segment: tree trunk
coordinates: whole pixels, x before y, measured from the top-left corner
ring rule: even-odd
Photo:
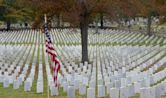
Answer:
[[[104,27],[103,17],[103,13],[100,13],[100,24],[101,24],[100,28],[103,29]]]
[[[7,21],[6,26],[7,26],[6,30],[9,31],[10,30],[11,22],[9,21]]]
[[[80,24],[81,38],[82,52],[82,62],[84,63],[86,60],[88,63],[88,28],[89,24],[88,26],[89,22],[89,16],[86,4],[86,0],[80,0],[79,2],[82,9],[82,12],[80,14]]]
[[[96,32],[94,32],[98,34],[99,33],[98,28],[98,22],[99,18],[97,17],[96,16],[95,27]]]
[[[60,25],[60,20],[61,22],[60,14],[58,14],[57,17],[57,26],[59,29]]]
[[[80,22],[81,38],[82,52],[82,62],[88,61],[88,18],[86,16],[82,16],[82,20]]]
[[[131,24],[129,19],[128,23],[129,21],[128,28],[130,34],[131,32]]]
[[[152,35],[151,32],[151,21],[152,23],[151,15],[150,15],[146,18],[148,18],[147,21],[147,33],[150,37]]]

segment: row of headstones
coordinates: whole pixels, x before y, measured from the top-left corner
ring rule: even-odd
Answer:
[[[147,71],[151,71],[149,72],[154,73],[156,71],[165,64],[166,59],[165,55],[162,59],[161,57],[161,60],[158,62],[154,64],[155,65],[148,69],[150,70]]]
[[[157,50],[157,54],[152,54],[154,55],[153,58],[152,58],[149,57],[151,57],[153,56],[148,57],[150,58],[151,59],[147,60],[146,62],[143,62],[145,63],[140,65],[141,70],[142,70],[146,68],[150,65],[151,65],[155,62],[159,60],[160,60],[161,57],[165,55],[165,51],[163,50],[164,51],[160,51],[159,54]]]
[[[77,39],[76,41],[74,37],[72,40],[70,39],[65,42],[72,42],[74,40],[74,42],[73,43],[80,42],[80,39]],[[65,41],[66,40],[66,34],[62,34],[67,32],[64,31],[61,33],[61,37]],[[53,33],[50,33],[53,34],[52,36],[54,37],[55,34],[57,34],[57,31],[52,31]],[[118,36],[119,35],[120,36],[119,32],[117,31],[118,33],[116,34]],[[58,42],[62,42],[61,39],[58,40]],[[56,43],[58,38],[53,38],[53,39],[56,39]],[[89,42],[93,42],[91,41],[91,38],[89,38],[90,40]],[[71,33],[71,31],[69,31]],[[110,32],[108,34],[109,35]],[[77,36],[76,38],[78,38]],[[101,39],[100,41],[102,41]],[[77,35],[80,36],[80,35]],[[115,38],[113,37],[113,38]],[[54,33],[55,32],[55,33]],[[112,33],[112,32],[111,33]],[[131,33],[130,33],[131,34]],[[127,35],[127,34],[126,34]],[[100,38],[100,37],[99,37]],[[103,38],[103,37],[102,37]]]
[[[16,69],[21,67],[17,66],[17,64],[18,62],[17,61],[17,57],[16,60],[12,62],[12,64],[9,63],[3,64],[0,66],[1,67],[0,72],[8,72],[8,75],[11,75],[15,73],[16,74],[14,75],[18,75],[16,73],[19,73],[17,71],[20,69]],[[25,53],[23,58],[27,56],[27,52]],[[18,64],[18,65],[22,66],[20,65],[23,65],[23,62],[20,62],[20,64]],[[22,57],[18,57],[18,59],[20,58]],[[30,48],[27,49],[30,50]],[[23,53],[22,51],[21,55]]]
[[[100,68],[99,66],[98,68]],[[98,71],[100,71],[99,69]],[[105,76],[104,74],[103,76]],[[98,65],[99,65],[99,64],[98,63]]]
[[[134,70],[129,72],[125,72],[125,68],[120,69],[122,70],[119,69],[118,71],[114,71],[114,73],[111,72],[107,73],[106,70],[102,70],[102,74],[104,78],[105,82],[106,81],[108,80],[107,78],[109,77],[114,79],[111,79],[111,81],[113,81],[117,78],[119,78],[123,76],[124,79],[125,74],[127,78],[127,76],[134,79],[132,79],[133,81],[134,82],[135,82],[141,79],[138,78],[141,77],[147,77],[147,78],[153,74],[153,72],[150,73],[147,71],[143,73],[140,73],[140,71],[141,71],[139,67],[136,68],[138,69],[134,69]],[[162,70],[164,71],[159,73],[162,73],[156,76],[160,76],[162,78],[157,77],[159,78],[154,81],[154,83],[155,83],[160,80],[164,78],[165,74],[163,73],[166,71]],[[99,75],[97,76],[103,77],[99,74],[101,74],[101,69],[100,68],[102,67],[98,66],[98,73]],[[163,63],[166,61],[161,61]],[[107,69],[110,70],[110,68]],[[138,79],[135,78],[136,76],[137,78]],[[139,73],[141,74],[138,74]],[[110,78],[109,80],[110,81]]]
[[[56,46],[57,53],[59,54],[62,61],[66,61],[71,63],[72,61],[76,60],[80,61],[81,57],[80,50],[81,52],[81,47],[79,46],[72,46],[74,47],[70,46],[72,47],[68,46],[61,46],[63,47],[59,46]]]
[[[130,65],[129,63],[127,70],[132,69],[130,68],[135,67],[135,65],[141,64],[141,63],[146,61],[147,60],[153,56],[153,55],[157,55],[155,54],[159,51],[158,50],[154,51],[151,51],[151,53],[147,53],[149,54],[142,57],[140,58],[142,59],[136,60],[138,61],[134,63]],[[161,56],[160,54],[158,58]],[[151,61],[150,59],[149,61]],[[153,59],[153,58],[152,57],[152,59]],[[130,62],[131,62],[131,61],[130,60]],[[154,62],[154,61],[153,60],[153,62]],[[136,63],[137,63],[138,64],[136,64]],[[150,65],[150,64],[149,63],[149,65]],[[130,66],[132,67],[129,67]],[[144,61],[144,60],[145,60],[145,61]]]
[[[35,47],[34,53],[34,57],[32,62],[34,63],[32,64],[31,69],[29,75],[26,79],[24,83],[24,91],[31,91],[31,88],[34,80],[36,67],[36,61],[38,53],[38,45],[36,49]],[[33,55],[29,56],[29,57],[33,57],[31,56]],[[32,52],[33,52],[33,51],[32,50]],[[40,64],[40,66],[41,66],[41,65]]]
[[[80,87],[79,92],[80,93],[82,93],[82,95],[87,95],[87,98],[97,98],[95,97],[101,98],[105,97],[107,93],[110,97],[111,98],[128,98],[134,96],[136,96],[134,95],[138,93],[140,94],[140,98],[160,98],[166,91],[166,81],[165,81],[159,85],[155,87],[152,87],[140,88],[140,84],[138,83],[133,84],[135,85],[128,85],[127,87],[115,88],[109,88],[106,90],[104,86],[100,85],[98,85],[98,94],[96,97],[95,90],[94,88],[89,88],[87,89],[83,87],[79,86]],[[75,87],[73,86],[68,86],[67,89],[67,98],[76,98],[75,93]]]
[[[16,43],[31,42],[35,43],[35,42],[39,40],[40,37],[37,36],[41,36],[42,33],[38,33],[37,31],[33,31],[33,30],[28,31],[24,30],[26,31],[16,31],[18,32],[14,31],[7,33],[6,32],[2,34],[1,35],[0,37],[1,43],[7,42],[8,43],[12,42]],[[34,37],[34,41],[33,39]],[[29,37],[30,36],[32,37]]]
[[[113,68],[117,66],[113,65],[114,64],[115,64],[115,63],[111,63],[107,62],[107,66],[109,63],[114,71],[116,69],[118,68]],[[98,59],[102,61],[102,57],[101,59]],[[104,65],[103,62],[102,64]],[[112,53],[112,52],[111,51],[111,53]],[[108,56],[107,57],[108,59]],[[115,57],[114,56],[114,58],[115,58]],[[142,58],[142,60],[143,60],[143,59]],[[142,61],[141,60],[141,62],[142,62]],[[131,67],[132,67],[132,66],[131,65]]]
[[[69,63],[63,63],[65,64],[61,66],[61,70],[62,70],[64,74],[67,73],[71,73],[75,72],[80,74],[84,74],[85,73],[90,74],[90,73],[92,69],[92,65],[90,64],[84,63],[86,64],[81,63],[78,65],[72,62],[71,64]],[[66,72],[66,70],[67,70],[67,71]]]
[[[67,54],[66,55],[66,59],[67,57],[70,58],[72,58],[70,57],[68,57]],[[57,49],[60,50],[62,49]],[[65,54],[66,52],[63,53]],[[70,60],[71,60],[72,59],[70,59]]]
[[[42,64],[39,64],[38,70],[38,74],[37,85],[37,93],[43,93],[43,88],[44,90],[43,85],[43,68]]]
[[[30,67],[30,59],[31,61],[30,57],[31,58],[33,54],[33,51],[30,51],[29,56],[28,54],[27,60],[25,66],[24,66],[22,71],[21,71],[19,76],[14,80],[13,88],[15,89],[19,89],[19,88],[23,83],[24,81],[24,91],[30,91],[32,84],[32,83],[34,79],[35,71],[35,63],[36,65],[35,61]],[[27,73],[28,75],[28,70],[30,69],[30,72],[28,76]],[[37,54],[37,47],[36,50],[35,54]]]
[[[17,50],[20,50],[22,48],[19,46],[3,45],[0,45],[0,51],[1,49],[0,54],[1,63],[2,62],[6,63],[4,62],[10,63],[14,62],[12,61],[15,60],[16,57],[15,57],[17,53],[21,52]],[[11,56],[12,55],[14,56]]]
[[[121,85],[123,83],[124,84],[125,82],[121,80]],[[147,82],[143,82],[142,85],[143,85]],[[147,85],[150,86],[150,85],[151,84]],[[100,83],[99,81],[98,83]],[[128,79],[127,78],[127,80],[128,80]],[[124,86],[125,85],[123,85],[123,86]],[[149,97],[148,96],[148,98],[149,98]]]
[[[103,30],[103,32],[101,31],[102,33],[101,34],[105,33],[105,32],[110,32],[107,34],[108,37],[109,33],[115,33],[114,35],[116,35],[116,36],[119,35],[120,36],[121,33],[123,34],[123,32],[120,33],[119,31],[113,31],[113,32],[109,31],[108,29],[107,31]],[[103,36],[98,38],[103,38]],[[118,32],[118,33],[115,33],[115,32]],[[132,33],[130,33],[130,36]],[[129,35],[129,34],[126,34],[126,35]],[[114,38],[114,36],[112,38]],[[113,35],[111,34],[111,35]],[[127,33],[127,32],[126,32]],[[64,35],[65,35],[65,34]],[[111,37],[111,36],[110,37]],[[91,39],[91,38],[90,38]],[[105,39],[105,38],[104,39]],[[90,42],[91,42],[91,41]]]
[[[64,75],[63,79],[61,81],[61,83],[60,83],[63,88],[63,91],[69,93],[70,93],[70,94],[68,95],[72,97],[69,98],[75,98],[71,96],[72,92],[69,92],[72,90],[68,90],[68,87],[73,86],[74,88],[74,92],[75,90],[79,90],[79,94],[81,95],[85,95],[86,93],[86,89],[89,85],[89,87],[93,87],[95,90],[96,86],[96,67],[94,65],[96,64],[93,64],[92,69],[92,71],[89,75],[76,73],[68,74]],[[85,61],[85,65],[88,65],[87,61],[86,63]],[[73,88],[69,88],[72,89],[73,89]]]
[[[13,74],[14,75],[8,76],[10,75],[5,75],[1,76],[4,77],[2,79],[3,83],[3,87],[6,88],[7,88],[11,85],[9,84],[13,84],[13,88],[15,89],[16,88],[20,85],[21,85],[23,80],[25,77],[25,75],[23,74],[18,77],[18,79],[16,79],[17,76]],[[27,68],[28,66],[29,65],[25,65],[26,67]],[[25,73],[26,69],[23,70]],[[18,72],[17,73],[18,75]],[[17,82],[17,80],[18,80],[18,81]]]
[[[164,89],[161,94],[161,90],[163,89],[166,85],[163,87],[162,85],[160,89],[159,89],[160,91],[156,90],[155,92],[154,89],[155,88],[150,88],[150,89],[148,88],[150,87],[142,88],[141,89],[141,84],[140,84],[136,82],[135,81],[134,85],[127,85],[127,87],[120,87],[119,89],[115,88],[110,88],[110,91],[109,88],[107,88],[108,90],[107,92],[109,93],[110,92],[110,98],[119,98],[119,93],[120,95],[120,98],[127,98],[133,96],[135,95],[133,94],[140,93],[141,93],[141,98],[160,98],[160,97],[163,93],[163,92],[166,92],[166,90],[164,91]],[[105,97],[105,87],[102,85],[98,85],[98,97],[100,98]],[[68,89],[68,98],[75,98],[75,86],[73,87],[74,86],[69,86]],[[93,91],[94,93],[94,90],[87,94],[87,98],[90,98],[90,97],[95,98],[95,95],[96,94],[92,93]],[[146,94],[145,91],[143,91],[144,89],[149,89],[147,92],[146,90]],[[86,92],[86,89],[82,90],[85,92]],[[88,93],[90,91],[90,89],[88,89]],[[142,86],[144,84],[143,82]],[[123,81],[122,83],[124,83]],[[94,97],[92,97],[93,95]],[[120,93],[119,92],[120,90]],[[89,97],[88,96],[89,94]],[[156,96],[158,97],[155,97]]]
[[[146,41],[147,43],[150,42],[152,43],[157,41],[158,45],[163,39],[164,38],[160,38],[153,36],[149,38],[147,38],[149,37],[142,34],[134,34],[127,32],[123,31],[119,32],[117,29],[117,31],[112,31],[112,32],[108,30],[106,31],[102,31],[104,32],[108,32],[107,35],[104,35],[107,36],[111,33],[115,33],[114,35],[120,37],[122,37],[118,39],[117,38],[116,41],[125,42],[137,42],[141,41],[142,42]],[[126,40],[126,41],[123,39],[121,39],[123,38],[127,39],[128,37],[128,39],[132,37],[134,37],[133,39],[129,41],[130,40]],[[63,37],[66,35],[64,33],[62,38],[66,39],[65,38],[67,37]],[[112,36],[114,37],[111,36],[109,38],[111,39],[116,37]],[[98,37],[102,39],[103,37],[102,35],[101,37]],[[155,40],[151,41],[151,40],[155,38]],[[137,40],[135,37],[138,37]],[[109,40],[109,42],[112,41],[112,40]],[[58,33],[54,33],[52,34],[56,34]],[[105,42],[107,41],[105,40],[103,40]],[[114,32],[118,32],[119,33],[116,33]],[[127,37],[127,38],[124,37],[128,36]],[[104,37],[104,38],[105,39],[107,38]],[[79,41],[78,39],[77,43]],[[98,40],[101,41],[103,41],[102,40]],[[166,40],[164,41],[165,43],[166,41]],[[141,37],[139,36],[142,35]],[[113,39],[113,41],[114,40],[116,39]],[[70,41],[69,39],[68,42]],[[114,34],[110,34],[112,35]],[[113,38],[110,38],[111,37]],[[120,39],[122,40],[119,40]],[[148,39],[150,40],[147,40]]]
[[[29,30],[31,31],[26,31],[14,32],[14,31],[11,33],[5,33],[5,36],[10,34],[15,33],[15,35],[21,35],[19,36],[13,36],[18,38],[14,40],[7,40],[9,39],[5,40],[5,43],[6,42],[26,42],[31,40],[28,40],[28,36],[31,34],[32,37],[32,34],[37,37],[33,39],[35,40],[33,41],[37,41],[37,43],[39,43],[39,39],[41,39],[41,34],[43,33],[38,33],[42,31],[37,31]],[[110,32],[112,33],[119,32],[115,35],[114,33],[115,36],[118,36],[116,40],[114,39],[116,42],[127,42],[140,41],[140,40],[142,41],[147,39],[147,37],[142,37],[145,39],[135,39],[133,38],[135,38],[136,34],[129,33],[129,34],[126,32],[112,31],[112,32],[110,31],[106,31],[108,32],[107,35],[111,34],[110,33]],[[55,39],[55,34],[58,34],[56,33],[57,32],[53,33],[53,37],[52,38],[56,40],[59,39],[59,42],[65,42],[63,41],[70,42],[71,40],[71,43],[73,39],[74,41],[74,39],[79,37],[80,35],[80,34],[78,35],[77,33],[77,37],[76,36],[76,34],[72,34],[74,35],[70,34],[72,35],[70,36],[67,40],[66,35],[64,32],[66,31],[60,31],[64,33],[62,37],[62,35],[60,35],[56,38]],[[158,40],[158,42],[156,43],[160,43],[162,40],[162,38],[159,39],[159,41],[157,37],[152,36],[154,39],[155,37],[155,41],[153,42],[157,41]],[[79,40],[81,39],[77,39],[75,42],[78,42],[78,40],[81,41]],[[14,39],[12,35],[10,39]],[[104,40],[99,40],[99,42],[102,41],[106,41]],[[73,31],[68,30],[69,33],[70,31],[70,33]],[[42,44],[44,40],[41,40],[43,41],[40,41]],[[70,37],[75,37],[75,38],[74,38],[71,39]],[[115,38],[114,36],[111,38]],[[132,37],[133,39],[130,39]],[[3,41],[4,41],[4,39],[2,39]],[[107,41],[110,42],[110,41],[111,40]],[[34,32],[35,32],[35,33],[31,33]],[[60,34],[62,33],[57,33]],[[9,37],[11,36],[6,36]],[[29,38],[31,38],[30,36]],[[42,38],[44,38],[43,36]],[[25,33],[26,32],[28,33]],[[100,39],[100,36],[99,37]],[[119,40],[120,39],[122,40]]]

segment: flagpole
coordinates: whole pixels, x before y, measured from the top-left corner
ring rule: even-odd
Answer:
[[[47,14],[44,14],[45,25],[47,22]]]
[[[44,28],[45,30],[45,26],[47,23],[47,14],[44,14]],[[48,93],[47,98],[49,98],[49,83],[47,83],[47,91]],[[48,79],[47,82],[49,82]],[[47,66],[46,64],[45,66]]]

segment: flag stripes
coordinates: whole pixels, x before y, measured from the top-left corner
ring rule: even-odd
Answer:
[[[47,23],[45,23],[44,29],[45,37],[46,41],[45,39],[45,45],[47,54],[51,57],[52,65],[53,74],[55,86],[57,86],[58,74],[58,73],[60,69],[60,61],[58,60],[56,51],[52,43],[50,35],[48,29]]]

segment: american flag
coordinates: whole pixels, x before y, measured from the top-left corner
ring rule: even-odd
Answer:
[[[45,41],[46,51],[51,58],[52,66],[54,81],[56,87],[57,85],[57,83],[58,73],[60,69],[60,61],[58,60],[56,51],[52,43],[51,38],[49,32],[47,23],[45,23],[44,29],[45,37]]]

